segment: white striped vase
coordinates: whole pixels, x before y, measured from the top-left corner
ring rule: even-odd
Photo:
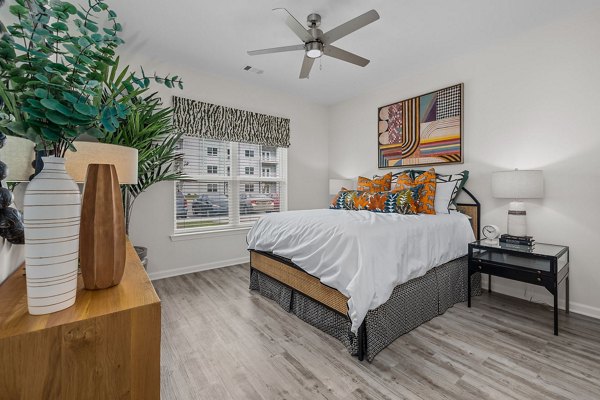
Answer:
[[[79,237],[81,196],[77,185],[65,170],[65,159],[56,157],[43,157],[44,166],[42,170],[28,185],[24,199],[25,248],[27,292],[29,313],[35,315],[47,314],[67,308],[74,304],[76,295],[79,251]]]

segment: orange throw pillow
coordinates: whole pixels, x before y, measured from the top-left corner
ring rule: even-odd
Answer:
[[[372,193],[378,192],[389,191],[391,188],[392,173],[391,172],[381,177],[375,177],[372,179],[360,176],[358,177],[357,186],[357,191],[362,191]]]
[[[424,185],[419,191],[419,201],[417,211],[424,214],[436,214],[434,205],[436,186],[436,176],[435,169],[432,168],[418,176],[413,180],[406,172],[397,176],[396,185],[392,192],[397,192],[418,185]]]

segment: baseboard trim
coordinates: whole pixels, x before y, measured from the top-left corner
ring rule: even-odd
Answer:
[[[536,297],[535,302],[540,302],[553,307],[553,296],[549,293],[533,292],[531,297],[524,297],[522,288],[527,284],[519,282],[513,282],[514,285],[504,283],[499,281],[500,278],[492,277],[492,291],[513,297],[530,301],[535,301],[531,298]],[[586,316],[597,319],[600,319],[600,308],[591,306],[584,304],[571,301],[570,304],[570,312]],[[564,310],[566,302],[564,296],[564,289],[559,292],[559,309]],[[488,282],[487,275],[482,275],[482,288],[487,290]],[[545,290],[544,288],[533,285],[528,286],[535,289]]]
[[[148,274],[151,280],[158,280],[176,276],[188,274],[198,272],[240,264],[249,262],[249,255],[244,257],[236,258],[201,264],[190,266],[171,269],[162,271],[151,272]]]

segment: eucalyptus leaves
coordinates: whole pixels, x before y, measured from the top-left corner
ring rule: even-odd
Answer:
[[[87,6],[76,6],[68,2],[56,0],[16,0],[8,9],[19,21],[6,27],[8,31],[0,40],[0,132],[29,138],[37,143],[39,147],[60,158],[78,136],[86,134],[99,138],[116,131],[122,121],[129,115],[133,99],[143,93],[152,80],[170,87],[183,86],[178,76],[170,77],[146,76],[143,71],[138,75],[127,71],[117,79],[107,76],[115,70],[110,67],[118,62],[115,49],[124,42],[119,36],[122,29],[116,14],[105,1],[89,1]],[[105,90],[106,81],[116,85]]]

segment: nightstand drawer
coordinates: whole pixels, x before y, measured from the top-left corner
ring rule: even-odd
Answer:
[[[552,274],[546,271],[525,269],[508,265],[504,266],[498,263],[490,263],[473,259],[469,262],[469,269],[470,273],[479,272],[509,279],[513,279],[533,284],[542,285],[552,284],[554,279]]]
[[[543,258],[536,258],[512,254],[499,250],[497,251],[493,249],[478,249],[473,249],[472,259],[478,261],[508,265],[518,266],[527,269],[535,270],[536,271],[551,272],[551,260]]]

